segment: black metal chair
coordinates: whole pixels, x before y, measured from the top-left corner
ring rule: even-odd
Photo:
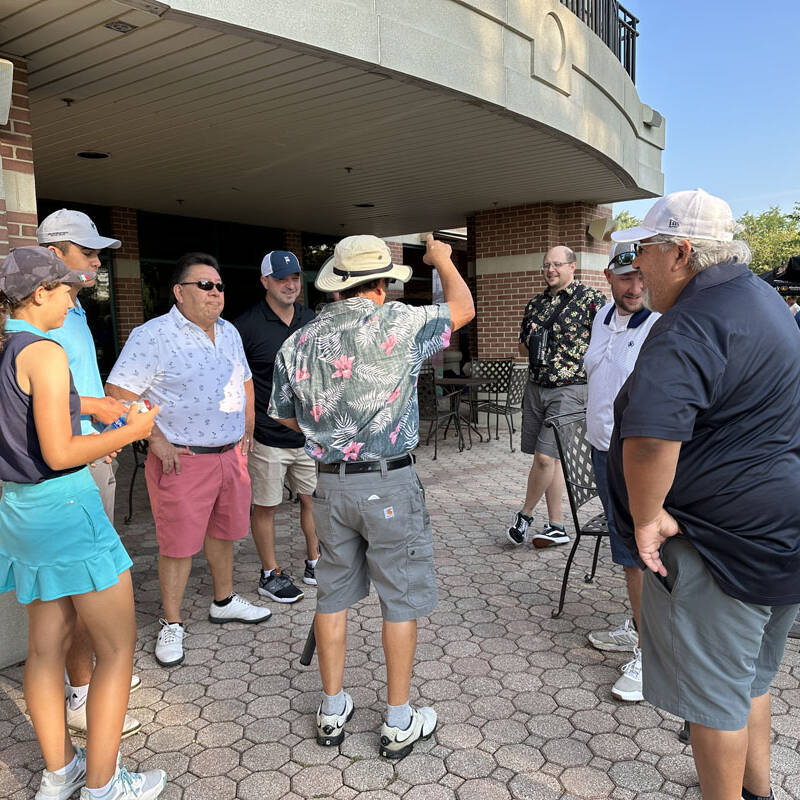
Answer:
[[[133,495],[135,482],[139,469],[144,467],[149,448],[149,443],[147,439],[139,440],[132,443],[132,449],[134,460],[134,468],[131,476],[128,493],[128,513],[124,520],[124,524],[130,524],[133,516]]]
[[[470,377],[486,378],[485,383],[472,387],[469,393],[470,421],[477,423],[478,407],[485,403],[492,403],[495,407],[500,405],[499,395],[507,393],[512,370],[514,365],[513,358],[509,357],[501,359],[479,359],[471,361],[470,370]],[[495,440],[499,439],[499,414],[496,419],[495,432]],[[487,429],[489,433],[487,441],[491,440],[490,429],[490,418],[487,414]]]
[[[520,365],[511,369],[508,381],[504,399],[496,399],[478,400],[475,406],[476,414],[487,413],[487,437],[491,440],[491,414],[496,415],[496,439],[497,437],[497,424],[501,415],[504,417],[508,428],[511,453],[515,451],[513,444],[513,434],[516,430],[513,419],[514,415],[522,412],[522,402],[525,390],[529,377],[529,367]]]
[[[583,536],[591,536],[597,538],[590,572],[584,576],[584,581],[591,584],[594,580],[602,537],[608,536],[608,527],[605,513],[599,513],[581,524],[579,510],[589,501],[598,497],[591,457],[591,446],[586,439],[585,410],[551,417],[545,420],[545,425],[553,428],[565,481],[575,532],[575,539],[567,560],[563,576],[558,607],[552,613],[553,618],[559,617],[563,609],[568,578],[577,549]]]
[[[459,451],[463,450],[464,444],[459,415],[460,390],[438,393],[437,389],[442,389],[437,385],[433,369],[422,369],[419,374],[417,386],[420,422],[430,422],[429,428],[425,444],[429,444],[431,435],[434,434],[434,453],[433,460],[437,460],[438,450],[438,439],[439,429],[442,423],[446,423],[444,438],[446,438],[447,430],[451,421],[455,427],[459,442]],[[447,408],[443,410],[439,404],[440,398],[448,401]]]

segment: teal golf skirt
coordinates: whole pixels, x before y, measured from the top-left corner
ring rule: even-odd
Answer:
[[[132,566],[132,562],[104,510],[98,489],[88,468],[34,484],[4,483],[0,500],[0,593],[15,590],[18,602],[27,604],[35,600],[50,601],[61,597],[103,590],[117,583],[119,575]]]

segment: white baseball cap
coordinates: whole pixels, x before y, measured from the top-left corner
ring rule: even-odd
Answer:
[[[122,245],[119,240],[100,236],[94,223],[88,215],[76,210],[61,209],[47,216],[37,228],[37,238],[40,245],[67,241],[83,247],[95,250],[101,250],[105,248],[117,249]]]
[[[611,240],[626,243],[644,240],[657,235],[675,236],[716,241],[731,241],[735,233],[743,229],[734,219],[730,206],[723,200],[699,189],[689,191],[681,191],[668,194],[657,200],[648,212],[641,225],[612,233]]]
[[[620,242],[614,244],[610,252],[609,257],[608,269],[614,274],[619,275],[637,271],[637,267],[632,266],[635,254],[631,243],[624,243]]]

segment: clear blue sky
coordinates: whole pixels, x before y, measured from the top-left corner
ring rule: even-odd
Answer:
[[[729,201],[735,216],[747,211],[757,213],[777,204],[787,212],[800,198],[800,0],[622,0],[623,6],[640,19],[637,49],[637,90],[642,101],[657,109],[666,119],[666,146],[662,161],[666,192],[700,187]],[[624,209],[642,218],[653,200],[614,204],[614,214]]]

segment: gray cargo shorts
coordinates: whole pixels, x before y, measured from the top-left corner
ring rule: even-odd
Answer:
[[[539,386],[533,380],[529,380],[523,397],[521,439],[521,451],[529,455],[538,452],[556,459],[559,458],[553,429],[544,425],[544,420],[548,417],[584,410],[587,400],[587,385],[579,384],[553,388]]]
[[[369,595],[370,580],[376,588],[384,620],[391,622],[406,622],[430,614],[437,606],[438,596],[434,568],[432,531],[430,517],[426,509],[423,487],[412,465],[383,473],[378,471],[359,474],[317,473],[317,484],[313,497],[313,514],[320,550],[320,557],[316,567],[317,589],[317,613],[333,613],[341,611]]]
[[[766,693],[780,665],[788,632],[797,614],[798,605],[767,606],[744,602],[725,594],[711,575],[702,558],[685,535],[677,535],[663,544],[661,557],[669,575],[663,580],[647,569],[644,576],[642,603],[642,656],[644,697],[654,705],[686,720],[719,730],[739,730],[747,726],[751,699]]]

